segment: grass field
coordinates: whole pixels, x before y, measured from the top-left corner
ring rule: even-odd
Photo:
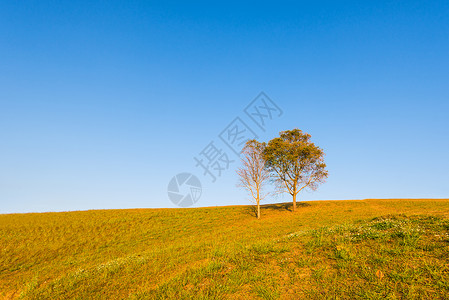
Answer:
[[[432,199],[412,200],[322,201],[300,203],[297,213],[292,213],[288,204],[267,205],[262,208],[262,218],[257,221],[250,206],[173,209],[102,210],[58,213],[0,215],[0,298],[9,299],[229,299],[327,299],[415,299],[449,299],[449,200]]]

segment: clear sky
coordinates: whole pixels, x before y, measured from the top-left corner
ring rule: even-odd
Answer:
[[[225,2],[218,4],[195,2],[103,1],[99,2],[65,1],[0,1],[0,213],[138,207],[176,207],[167,197],[167,186],[172,176],[184,172],[194,173],[202,183],[202,196],[194,206],[248,204],[246,194],[236,188],[238,159],[220,139],[219,134],[238,116],[264,141],[276,136],[279,131],[298,128],[311,134],[313,141],[325,151],[330,177],[315,193],[301,193],[299,200],[341,199],[449,197],[449,1],[359,1]],[[196,166],[194,160],[211,141],[234,161],[214,183]],[[264,132],[244,114],[244,109],[263,90],[282,110],[284,114],[269,121]],[[290,201],[287,196],[270,202]]]

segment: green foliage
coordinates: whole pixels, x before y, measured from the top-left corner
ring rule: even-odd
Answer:
[[[328,172],[324,160],[324,152],[311,141],[311,136],[298,129],[291,130],[280,132],[280,136],[269,141],[264,150],[264,156],[268,170],[273,174],[274,181],[279,190],[287,192],[293,196],[294,208],[296,210],[296,196],[298,192],[305,188],[315,190],[319,184],[323,183],[328,176]]]

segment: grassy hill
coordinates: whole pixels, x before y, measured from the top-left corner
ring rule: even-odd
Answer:
[[[292,213],[288,204],[267,205],[263,207],[261,220],[255,219],[251,206],[239,206],[181,209],[102,210],[58,213],[0,215],[0,299],[69,299],[191,299],[238,299],[247,298],[277,299],[370,298],[409,299],[413,298],[434,299],[449,299],[449,200],[424,199],[420,200],[390,200],[336,201],[318,201],[301,203],[297,212]]]

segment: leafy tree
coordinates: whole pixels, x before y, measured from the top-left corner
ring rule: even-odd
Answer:
[[[267,169],[271,172],[275,183],[277,187],[280,191],[289,193],[293,198],[293,210],[296,211],[296,197],[299,192],[304,189],[316,190],[319,184],[323,183],[328,176],[328,172],[324,160],[324,151],[310,141],[311,135],[304,133],[298,129],[291,130],[280,132],[280,136],[269,141],[267,145],[264,149],[264,157]]]
[[[266,144],[253,140],[248,140],[242,151],[241,158],[242,167],[237,169],[237,173],[239,176],[239,181],[238,186],[243,188],[248,191],[257,207],[257,218],[260,219],[260,201],[268,195],[268,193],[261,194],[263,188],[270,178],[270,173],[265,167],[265,161],[263,153],[266,146]]]

